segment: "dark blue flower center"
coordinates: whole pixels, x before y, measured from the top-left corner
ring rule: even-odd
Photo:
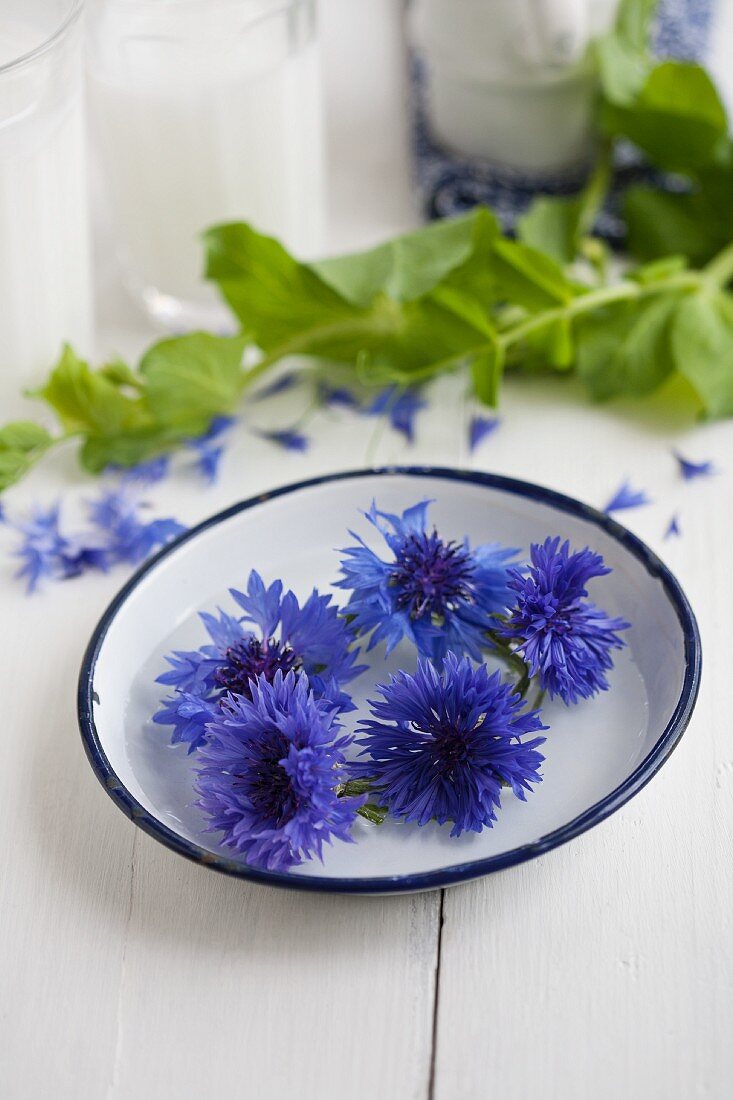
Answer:
[[[298,671],[303,663],[292,648],[273,639],[262,641],[253,636],[237,641],[227,649],[223,663],[216,671],[215,680],[218,686],[228,691],[251,698],[250,681],[263,674],[268,682],[272,682],[278,669],[285,675],[290,671]]]
[[[444,618],[447,612],[453,611],[463,602],[475,602],[474,581],[475,566],[468,552],[456,542],[444,542],[434,530],[430,535],[423,533],[409,535],[396,552],[394,565],[390,574],[390,584],[397,588],[397,608],[408,611],[413,618],[432,617]]]
[[[470,762],[471,750],[467,737],[460,731],[451,727],[441,729],[435,740],[433,752],[434,762],[444,775],[451,774],[456,766],[463,766]]]
[[[257,814],[273,828],[281,828],[292,818],[298,807],[298,801],[292,786],[291,778],[280,762],[288,755],[288,744],[284,736],[277,734],[273,731],[272,740],[262,747],[262,752],[257,765],[238,777],[240,786],[244,789]]]

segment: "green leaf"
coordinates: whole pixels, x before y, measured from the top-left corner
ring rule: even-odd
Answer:
[[[651,24],[658,0],[622,0],[614,28],[595,43],[595,51],[603,94],[610,103],[623,107],[631,106],[643,88],[653,65],[653,59],[649,47]]]
[[[681,255],[669,255],[640,266],[628,272],[627,277],[643,286],[649,286],[665,281],[687,269],[688,265],[685,257]]]
[[[148,427],[109,436],[91,436],[86,439],[82,447],[80,456],[82,465],[88,472],[95,474],[100,473],[110,466],[116,466],[128,468],[171,450],[175,445],[190,438],[192,433],[184,427],[175,428],[158,425],[152,425]]]
[[[382,825],[389,812],[388,808],[371,803],[367,803],[360,808],[357,812],[358,814],[373,824]]]
[[[624,42],[640,51],[648,50],[652,21],[658,6],[658,0],[621,0],[616,20],[615,32]]]
[[[375,781],[371,779],[361,779],[353,778],[346,781],[338,788],[337,793],[339,797],[351,797],[369,793]]]
[[[594,398],[601,400],[623,394],[641,396],[651,393],[661,385],[672,372],[671,327],[680,299],[679,294],[666,294],[640,301],[615,303],[584,318],[577,326],[577,368],[580,378],[585,382]]]
[[[616,107],[629,108],[635,103],[648,77],[652,63],[648,55],[624,40],[614,32],[598,40],[595,47],[601,85],[606,100]]]
[[[539,311],[569,302],[575,295],[574,286],[566,277],[561,267],[549,256],[520,242],[500,239],[494,243],[492,264],[495,277],[501,289],[501,298],[534,311]]]
[[[542,196],[534,201],[525,215],[519,219],[517,229],[522,242],[537,250],[541,251],[559,263],[571,263],[576,256],[580,216],[582,207],[579,198],[553,198]]]
[[[702,266],[725,246],[733,237],[733,207],[729,197],[733,192],[733,172],[704,173],[694,193],[667,193],[645,186],[631,187],[625,195],[624,207],[629,249],[633,255],[642,260],[661,258],[674,254],[683,254],[695,266]]]
[[[17,421],[6,424],[0,431],[0,452],[15,451],[22,453],[31,453],[37,450],[44,450],[54,441],[48,431],[40,425],[30,421]]]
[[[703,68],[687,62],[665,61],[651,71],[633,103],[623,106],[608,104],[603,113],[604,128],[612,135],[622,135],[640,147],[657,167],[687,174],[717,163],[727,155],[728,124],[725,109],[713,83]]]
[[[36,394],[51,406],[66,431],[72,433],[107,435],[116,434],[140,424],[147,418],[145,408],[141,399],[128,397],[100,372],[95,372],[66,345],[58,362],[45,386]]]
[[[146,352],[140,364],[140,373],[145,381],[148,406],[157,425],[177,428],[193,436],[205,431],[214,416],[232,411],[238,403],[245,381],[242,359],[247,340],[243,337],[222,337],[201,332],[159,341]]]
[[[127,363],[120,359],[115,359],[102,365],[99,369],[99,374],[111,382],[116,386],[127,386],[137,391],[142,386],[141,380],[129,366]]]
[[[733,297],[725,291],[701,293],[690,297],[681,304],[676,314],[671,335],[671,346],[676,369],[693,387],[699,396],[708,415],[718,417],[733,415]]]
[[[607,196],[612,176],[610,147],[606,144],[599,150],[595,166],[585,185],[579,193],[571,197],[556,197],[540,196],[534,200],[526,214],[518,222],[518,235],[524,243],[544,253],[560,264],[570,264],[576,257],[583,241],[592,230],[598,214]],[[594,255],[596,266],[602,266],[605,259],[600,248],[601,241],[594,239],[585,243],[585,254]]]
[[[495,220],[484,209],[443,227],[432,227],[400,239],[400,245],[316,265],[300,264],[275,242],[244,225],[221,226],[209,233],[209,275],[215,279],[255,340],[272,361],[294,353],[352,363],[366,381],[392,380],[410,383],[455,366],[486,344],[491,301],[482,302],[472,290],[473,283],[485,293],[489,254],[496,234]],[[407,256],[417,269],[408,273]],[[437,253],[445,245],[446,257]]]
[[[505,361],[505,352],[503,346],[499,343],[494,343],[486,348],[486,350],[474,357],[471,363],[471,372],[474,390],[477,397],[483,404],[493,407],[497,405],[500,383]]]
[[[499,228],[493,215],[485,208],[478,208],[463,216],[432,223],[412,233],[398,237],[369,251],[322,261],[308,266],[334,291],[352,304],[367,308],[380,293],[401,302],[417,299],[435,288],[452,272],[464,265],[474,254],[479,230],[482,244],[499,237]]]
[[[21,479],[54,442],[47,430],[34,422],[26,421],[17,421],[6,424],[0,431],[0,492]]]
[[[349,335],[354,321],[367,319],[370,311],[353,305],[333,289],[308,265],[300,263],[277,241],[261,234],[245,223],[234,223],[214,227],[205,234],[207,253],[206,277],[215,282],[254,343],[265,352],[286,348],[291,343],[305,346],[307,352],[309,341],[319,348],[337,346],[338,339]],[[303,349],[296,345],[295,353]]]
[[[0,491],[4,490],[21,479],[28,471],[32,464],[27,455],[17,451],[0,451]]]

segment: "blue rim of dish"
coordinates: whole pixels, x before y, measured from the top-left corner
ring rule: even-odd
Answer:
[[[610,816],[648,783],[674,750],[689,722],[699,691],[702,661],[701,640],[695,616],[677,580],[660,559],[641,540],[609,516],[564,494],[525,481],[492,474],[440,467],[392,466],[354,470],[318,477],[281,487],[234,505],[195,526],[164,547],[135,573],[108,607],[94,631],[82,663],[78,688],[78,720],[85,750],[95,774],[113,801],[138,827],[180,855],[225,874],[261,884],[315,892],[375,894],[441,888],[469,880],[525,862],[570,841]],[[315,878],[261,870],[206,850],[169,829],[133,797],[115,773],[101,745],[93,714],[95,698],[94,676],[97,659],[111,623],[133,591],[160,562],[206,530],[271,499],[327,483],[373,476],[428,477],[479,485],[539,502],[593,523],[619,542],[641,563],[649,575],[660,580],[680,622],[685,644],[685,673],[681,692],[670,721],[649,754],[623,783],[572,821],[531,843],[493,856],[422,873],[363,878]]]

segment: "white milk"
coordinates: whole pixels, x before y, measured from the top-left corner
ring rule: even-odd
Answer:
[[[285,19],[267,19],[255,28],[237,26],[236,5],[208,10],[199,4],[177,9],[173,28],[170,10],[154,11],[154,5],[136,5],[138,23],[128,15],[124,28],[114,22],[114,2],[95,28],[90,52],[89,99],[107,194],[122,257],[133,289],[160,320],[184,326],[215,320],[207,305],[218,301],[213,291],[201,281],[204,257],[200,233],[216,222],[242,219],[279,238],[300,257],[314,257],[323,248],[325,205],[320,67],[316,44],[312,39],[296,50],[290,47]]]
[[[60,78],[52,51],[42,59],[0,74],[0,421],[18,411],[20,388],[40,382],[58,356],[64,340],[73,344],[82,354],[89,353],[91,340],[91,298],[84,147],[85,137],[80,81],[72,76],[71,82]],[[0,28],[0,66],[15,59],[39,45],[39,34],[29,27],[5,23]],[[73,60],[78,73],[78,56]]]
[[[611,28],[619,0],[414,0],[411,9],[412,39],[427,65],[427,110],[432,133],[445,148],[461,155],[484,157],[499,165],[531,173],[556,172],[585,163],[593,152],[593,114],[598,82],[587,51],[591,39]]]

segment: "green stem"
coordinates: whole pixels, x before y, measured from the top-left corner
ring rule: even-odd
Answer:
[[[605,139],[601,145],[595,167],[581,195],[577,232],[578,240],[592,233],[598,213],[604,202],[609,189],[612,176],[612,143],[610,139]]]
[[[646,285],[629,280],[625,280],[610,286],[605,286],[581,295],[562,305],[536,314],[500,333],[498,339],[504,350],[535,332],[562,320],[572,321],[607,305],[625,301],[639,300],[672,290],[691,291],[700,287],[707,276],[700,272],[683,272],[668,279]]]
[[[527,666],[520,656],[513,651],[494,631],[486,631],[492,643],[492,647],[489,652],[508,667],[517,677],[515,688],[522,698],[525,697],[530,684],[530,676]]]

